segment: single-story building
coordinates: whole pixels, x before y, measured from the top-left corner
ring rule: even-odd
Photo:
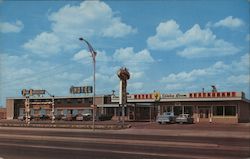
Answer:
[[[125,119],[132,121],[152,121],[156,119],[156,116],[165,112],[174,112],[175,115],[184,114],[189,114],[193,117],[195,122],[208,122],[229,123],[250,122],[250,101],[246,98],[244,92],[200,92],[188,93],[166,94],[162,94],[158,93],[139,94],[131,94],[127,95],[127,103],[125,106]],[[93,102],[93,96],[66,96],[64,97],[55,97],[54,99],[55,115],[64,114],[76,115],[77,113],[92,112],[93,108],[91,106]],[[113,94],[113,95],[96,96],[95,101],[97,108],[97,115],[103,114],[113,116],[112,120],[118,120],[121,115],[121,106],[118,105],[119,97]],[[51,115],[52,105],[51,103],[52,99],[51,97],[29,97],[30,105],[30,114],[34,116],[45,115]],[[6,102],[7,114],[7,119],[16,119],[25,113],[25,97],[13,97],[11,98],[7,98]]]

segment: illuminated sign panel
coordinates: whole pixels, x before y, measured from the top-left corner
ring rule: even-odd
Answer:
[[[159,100],[159,101],[164,100],[166,101],[172,99],[196,99],[201,98],[199,99],[206,98],[226,98],[243,97],[244,99],[244,93],[240,92],[198,92],[194,93],[185,93],[169,94],[158,94],[157,97],[158,99],[158,95],[160,95]],[[133,94],[127,95],[127,98],[129,102],[146,101],[144,100],[151,101],[156,101],[155,94],[156,93],[152,93],[150,94]],[[112,102],[116,102],[119,100],[119,96],[111,96]]]
[[[30,95],[30,96],[37,95],[41,95],[46,93],[46,91],[44,90],[38,90],[28,89],[30,90],[23,89],[21,93],[22,93],[23,96]]]
[[[70,91],[71,94],[75,94],[86,93],[92,93],[93,91],[93,87],[92,86],[88,86],[78,87],[71,86]]]
[[[189,98],[224,98],[241,96],[242,95],[238,92],[197,92],[195,93],[189,93]]]
[[[189,97],[188,94],[182,94],[176,93],[178,94],[162,94],[161,97],[163,99],[167,99],[180,98],[188,98]]]

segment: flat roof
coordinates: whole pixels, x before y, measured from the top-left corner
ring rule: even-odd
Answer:
[[[56,96],[53,98],[58,99],[67,99],[82,98],[90,98],[94,97],[91,95],[83,96],[75,96],[71,95],[73,96]],[[28,98],[33,99],[50,99],[53,97],[47,96],[42,96],[40,97],[36,96],[32,96]],[[8,97],[5,99],[25,99],[25,97]],[[105,97],[110,96],[112,95],[96,95],[95,97]]]

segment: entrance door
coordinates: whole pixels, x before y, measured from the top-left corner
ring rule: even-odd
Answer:
[[[204,107],[198,107],[198,111],[199,115],[198,113],[199,117],[199,121],[201,122],[205,121],[203,122],[209,122],[209,118],[211,117],[210,107],[206,107],[208,106]]]
[[[143,120],[141,121],[146,120],[150,120],[150,109],[149,108],[151,107],[137,107],[136,110],[136,120]]]

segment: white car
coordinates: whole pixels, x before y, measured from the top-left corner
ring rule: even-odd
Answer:
[[[193,118],[188,114],[181,114],[176,118],[176,122],[178,123],[182,123],[180,124],[185,123],[194,123],[194,118]]]
[[[156,122],[160,124],[173,123],[175,123],[175,120],[176,118],[173,112],[166,112],[161,115],[158,115],[157,118]]]

